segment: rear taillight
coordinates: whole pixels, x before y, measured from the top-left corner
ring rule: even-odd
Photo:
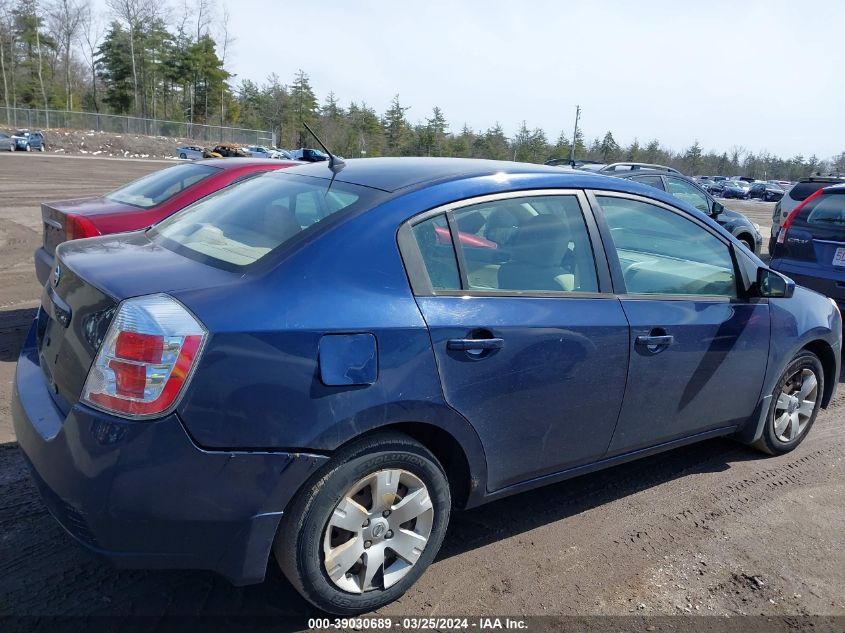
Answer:
[[[807,204],[824,193],[824,189],[819,189],[798,205],[793,210],[786,219],[777,237],[777,244],[784,244],[787,239],[789,230],[796,217]]]
[[[198,360],[207,332],[195,317],[177,301],[167,295],[160,294],[125,300],[120,306],[87,377],[82,397],[85,402],[97,408],[126,417],[145,418],[160,416],[172,408],[183,391]]]
[[[74,214],[67,214],[65,217],[65,240],[67,241],[84,238],[98,236],[100,232],[93,223],[86,217]]]

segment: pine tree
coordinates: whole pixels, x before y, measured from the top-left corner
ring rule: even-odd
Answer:
[[[405,117],[405,112],[410,108],[401,105],[398,94],[397,93],[391,103],[390,107],[383,117],[383,121],[387,151],[389,155],[400,155],[404,146],[408,131],[408,123]]]

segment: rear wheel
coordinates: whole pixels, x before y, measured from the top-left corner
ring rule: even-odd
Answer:
[[[320,609],[334,614],[347,615],[374,610],[398,598],[418,579],[437,554],[446,531],[451,505],[449,486],[440,464],[426,448],[403,434],[391,433],[365,438],[341,450],[299,494],[285,514],[274,544],[274,554],[284,574],[304,598]]]
[[[821,363],[816,355],[804,349],[787,367],[772,394],[772,402],[763,435],[754,446],[767,453],[774,455],[790,452],[803,441],[813,424],[819,411],[824,390],[824,375]]]
[[[186,153],[182,152],[184,153],[180,153],[179,158],[182,159],[187,159],[187,157]]]

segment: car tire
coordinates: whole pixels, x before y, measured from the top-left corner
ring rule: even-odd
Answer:
[[[39,146],[39,150],[40,152],[44,152],[45,150],[45,146],[42,144],[43,145]]]
[[[187,155],[183,152],[184,153],[180,153],[179,156],[180,159],[187,159]]]
[[[749,235],[743,235],[737,238],[745,245],[745,247],[752,253],[756,254],[756,245],[754,241]]]
[[[284,575],[306,600],[323,611],[338,615],[352,615],[374,610],[400,597],[422,574],[437,554],[445,535],[451,508],[451,497],[448,481],[439,462],[425,447],[403,433],[378,433],[356,441],[341,450],[304,486],[284,513],[273,547],[276,559]],[[417,515],[399,525],[394,523],[418,511]],[[401,553],[390,548],[391,544],[403,548]],[[374,566],[369,566],[371,554],[374,558]],[[385,581],[385,572],[393,577]]]
[[[770,455],[778,455],[787,453],[793,450],[802,442],[809,432],[818,414],[824,392],[824,372],[820,361],[816,355],[807,350],[802,350],[786,367],[772,394],[772,400],[761,438],[753,446]],[[797,404],[789,401],[796,397]]]
[[[25,147],[25,151],[28,152],[32,151],[31,150],[31,147],[28,143]]]

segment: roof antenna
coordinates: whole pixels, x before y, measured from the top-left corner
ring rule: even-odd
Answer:
[[[335,175],[345,167],[345,162],[344,160],[333,155],[331,152],[323,142],[310,127],[308,124],[303,121],[302,123],[307,130],[315,139],[329,157],[329,168]]]

